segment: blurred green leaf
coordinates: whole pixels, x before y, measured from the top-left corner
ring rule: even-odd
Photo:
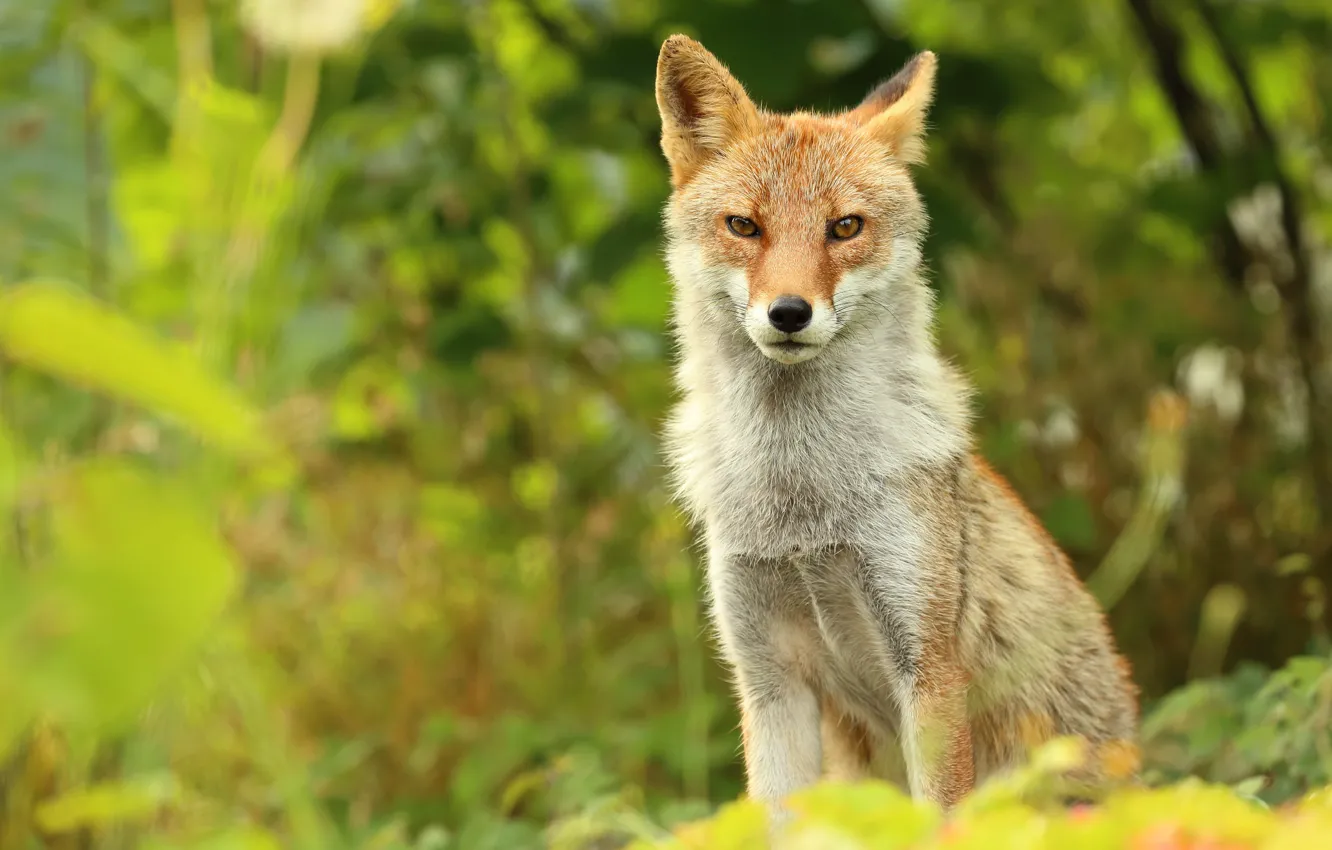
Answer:
[[[932,807],[913,803],[910,796],[900,789],[885,782],[866,782],[847,784],[828,782],[793,795],[790,801],[792,809],[803,816],[803,825],[794,831],[796,841],[806,834],[828,840],[837,836],[844,840],[848,838],[886,850],[913,846],[936,829],[941,815]]]
[[[517,496],[525,506],[534,511],[543,511],[548,509],[559,485],[559,472],[553,465],[547,462],[539,462],[514,471],[514,486]]]
[[[242,827],[212,834],[202,838],[166,841],[159,839],[151,839],[144,843],[143,850],[283,850],[284,846],[271,832],[257,828]]]
[[[125,780],[93,786],[66,793],[41,805],[37,811],[37,822],[44,831],[54,833],[68,832],[76,829],[106,827],[125,821],[146,819],[180,798],[182,790],[175,778],[168,775]]]
[[[82,14],[68,30],[79,46],[99,68],[123,81],[133,89],[138,96],[164,118],[172,113],[176,82],[161,68],[146,59],[144,52],[136,47],[133,41],[106,18],[91,14]]]
[[[203,370],[196,360],[177,346],[167,344],[99,302],[54,282],[34,281],[0,293],[0,352],[20,363],[106,395],[133,402],[171,418],[218,447],[244,455],[261,455],[273,450],[262,429],[259,416],[234,391]]]
[[[100,730],[121,728],[149,701],[164,677],[181,667],[213,625],[230,598],[237,580],[232,556],[220,538],[215,507],[205,504],[189,486],[151,475],[124,461],[101,459],[74,466],[51,485],[51,550],[46,567],[26,574],[19,586],[26,603],[14,632],[2,633],[8,643],[0,652],[15,662],[0,671],[0,692],[15,694],[30,713],[40,709],[84,729]]]

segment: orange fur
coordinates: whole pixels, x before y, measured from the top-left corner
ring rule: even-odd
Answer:
[[[1033,535],[1053,550],[1060,552],[1060,560],[1067,564],[1057,543],[1037,517],[1032,512],[1020,495],[1014,490],[1010,482],[1001,474],[980,454],[973,454],[973,463],[978,473],[997,488],[1015,515],[1020,516]]]

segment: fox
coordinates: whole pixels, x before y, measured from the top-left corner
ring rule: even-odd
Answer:
[[[934,298],[922,265],[928,215],[911,174],[926,161],[926,116],[934,98],[937,56],[923,49],[855,106],[835,113],[770,112],[756,104],[726,66],[696,40],[676,33],[661,45],[654,84],[671,192],[663,210],[664,258],[672,284],[670,331],[676,350],[673,376],[679,398],[663,424],[663,452],[674,498],[700,537],[708,618],[738,701],[746,797],[763,802],[774,819],[790,817],[783,800],[820,780],[886,779],[948,812],[981,782],[1014,769],[1042,739],[1074,735],[1093,756],[1074,774],[1088,789],[1138,770],[1138,691],[1098,604],[1050,534],[975,447],[971,384],[937,349]]]

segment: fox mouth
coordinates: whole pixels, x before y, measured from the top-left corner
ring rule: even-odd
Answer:
[[[802,342],[792,339],[787,339],[781,341],[757,344],[760,352],[770,359],[786,365],[790,365],[812,359],[823,346],[806,342]]]
[[[825,305],[819,304],[801,322],[776,321],[769,314],[770,304],[756,302],[747,309],[744,320],[745,332],[764,358],[786,366],[807,362],[819,355],[835,334],[835,320]]]

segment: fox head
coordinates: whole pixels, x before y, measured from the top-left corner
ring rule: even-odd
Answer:
[[[678,285],[719,321],[741,326],[760,353],[787,366],[813,359],[849,327],[893,313],[893,292],[918,266],[927,217],[907,168],[924,160],[924,125],[933,90],[937,58],[929,51],[917,54],[895,76],[878,86],[855,108],[834,115],[768,113],[756,106],[727,68],[700,44],[681,34],[665,40],[657,64],[656,97],[662,121],[662,148],[669,165],[673,190],[666,216],[670,267]]]

